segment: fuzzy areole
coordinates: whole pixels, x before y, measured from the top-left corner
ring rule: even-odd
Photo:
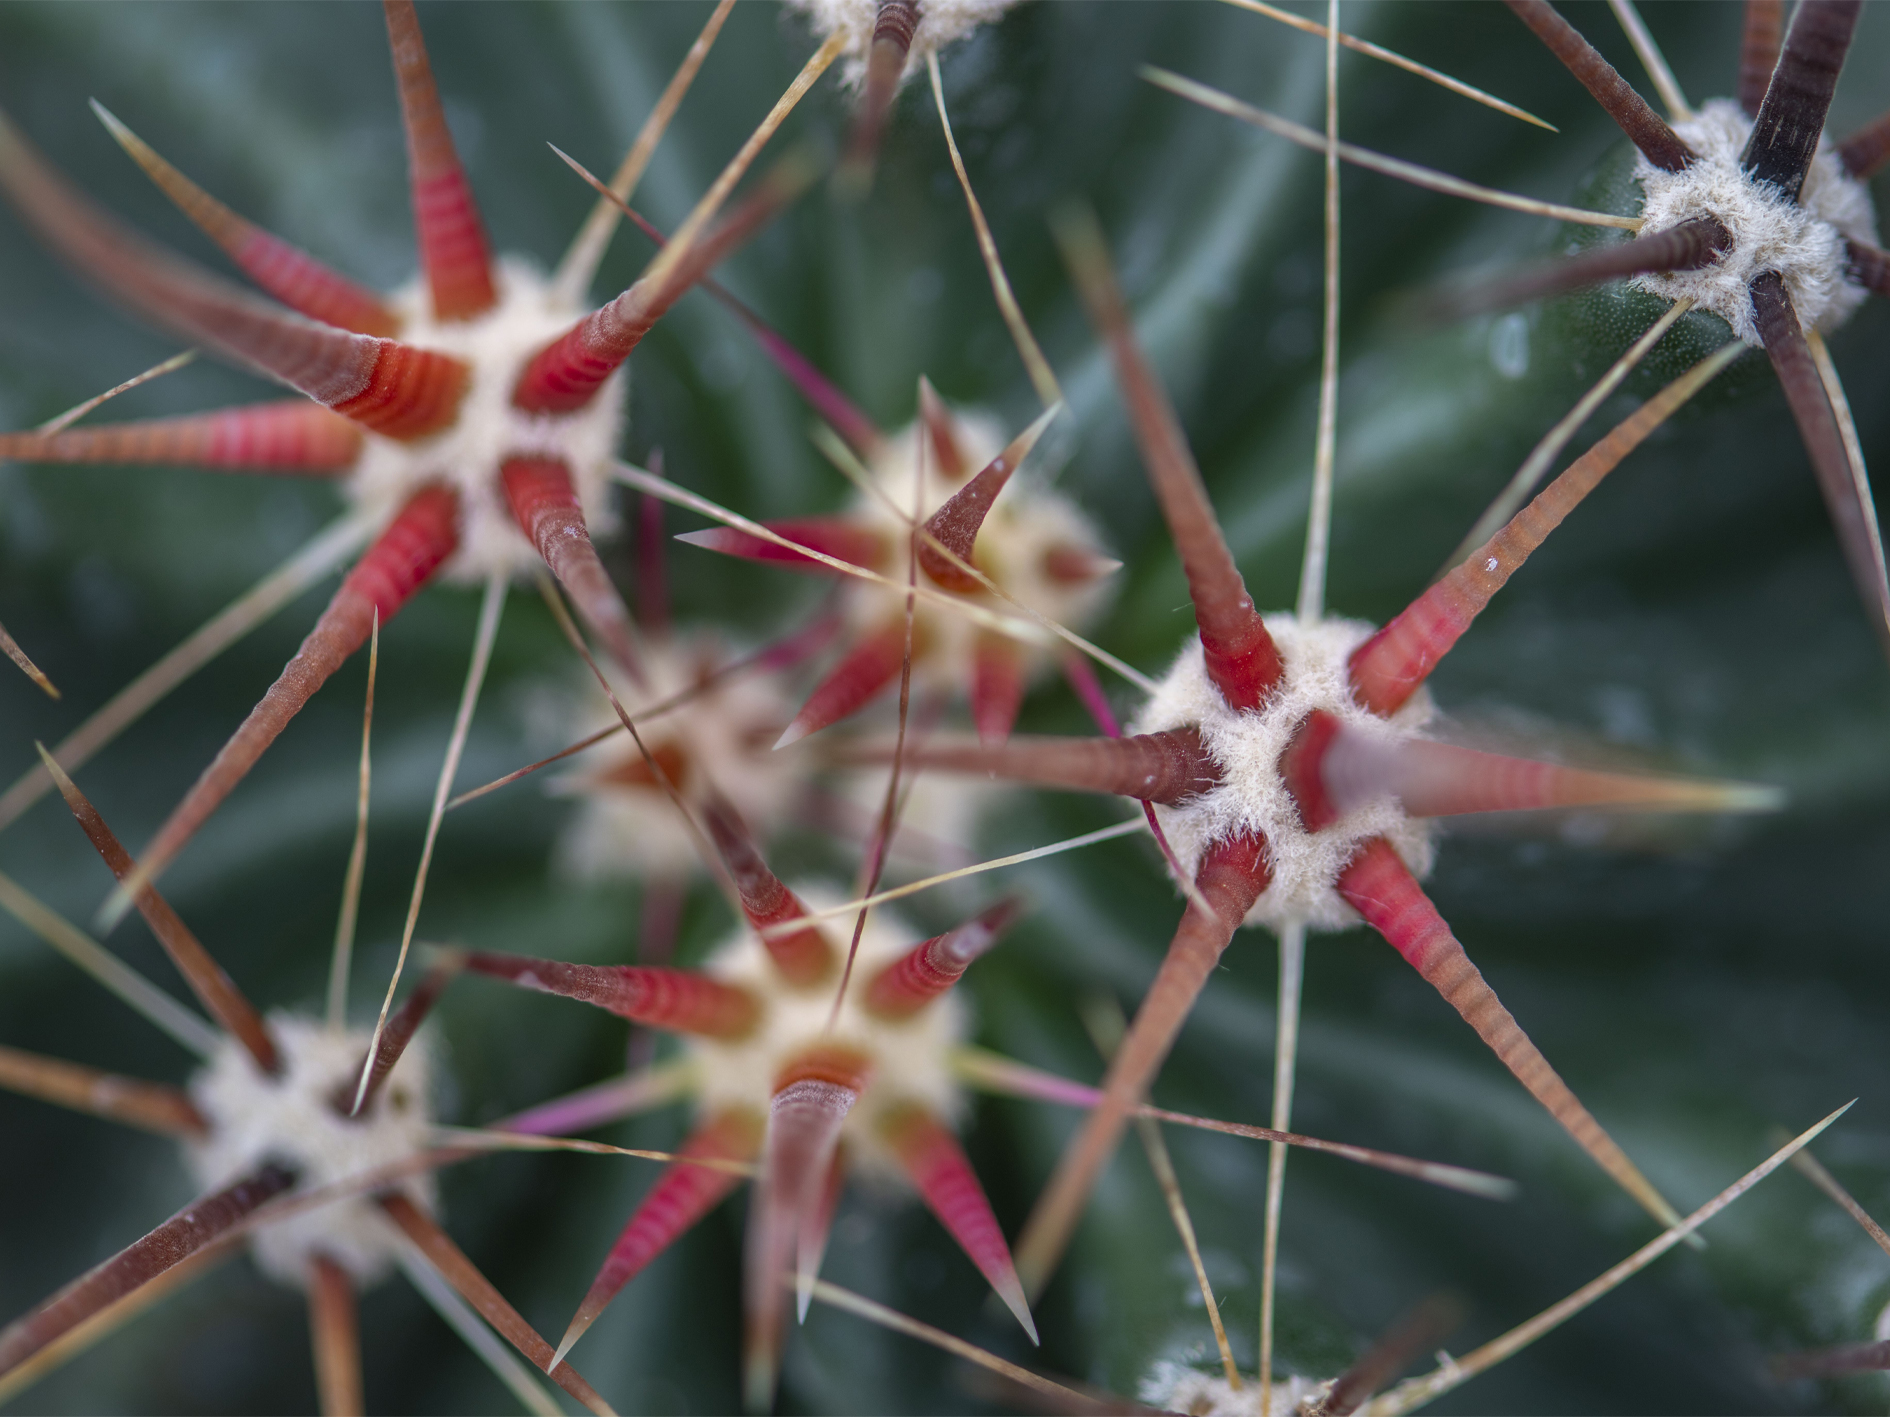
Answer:
[[[1435,713],[1428,691],[1421,689],[1387,721],[1358,705],[1347,676],[1348,659],[1376,628],[1364,622],[1328,617],[1307,628],[1289,611],[1263,617],[1285,666],[1282,678],[1256,713],[1231,709],[1206,674],[1199,637],[1191,639],[1130,728],[1135,734],[1198,727],[1205,748],[1222,770],[1222,781],[1209,791],[1155,811],[1183,872],[1192,880],[1210,844],[1245,832],[1265,839],[1273,878],[1243,921],[1279,930],[1292,920],[1326,932],[1350,927],[1360,919],[1334,888],[1339,875],[1365,840],[1383,836],[1418,878],[1428,875],[1434,856],[1434,825],[1407,816],[1393,796],[1384,795],[1355,807],[1318,832],[1307,832],[1280,768],[1280,759],[1308,714],[1323,708],[1350,730],[1376,738],[1416,736]]]
[[[917,1103],[950,1126],[965,1112],[962,1091],[951,1070],[951,1053],[969,1033],[966,1009],[957,992],[949,992],[902,1019],[881,1018],[863,1008],[868,980],[924,938],[883,908],[870,915],[861,938],[846,999],[832,1028],[828,1028],[839,975],[805,990],[787,987],[755,931],[745,926],[710,957],[704,972],[722,981],[743,986],[763,1007],[754,1030],[733,1041],[692,1035],[683,1044],[696,1069],[696,1102],[705,1118],[738,1106],[765,1117],[782,1069],[816,1045],[832,1044],[857,1050],[869,1061],[868,1081],[859,1101],[848,1113],[841,1137],[850,1162],[882,1176],[902,1176],[905,1170],[881,1136],[878,1124],[901,1105]],[[846,897],[828,886],[796,883],[792,888],[809,910],[817,911],[845,903]],[[851,913],[837,923],[852,925]]]
[[[1633,175],[1645,195],[1641,212],[1647,232],[1664,231],[1692,217],[1716,217],[1731,235],[1731,247],[1697,270],[1639,275],[1632,284],[1670,300],[1688,298],[1726,320],[1740,340],[1761,348],[1749,288],[1753,279],[1768,270],[1780,272],[1802,326],[1828,332],[1844,322],[1868,294],[1849,274],[1844,238],[1877,244],[1877,227],[1867,185],[1845,174],[1823,137],[1796,201],[1774,184],[1753,178],[1741,165],[1741,156],[1754,124],[1731,99],[1713,99],[1704,104],[1695,117],[1675,122],[1674,130],[1697,155],[1696,162],[1670,173],[1637,154]]]
[[[273,1160],[296,1172],[299,1191],[308,1191],[410,1159],[426,1149],[432,1122],[432,1060],[425,1033],[418,1034],[359,1118],[345,1117],[335,1099],[357,1079],[371,1038],[371,1030],[338,1030],[308,1016],[277,1010],[267,1020],[283,1064],[279,1076],[265,1075],[238,1041],[226,1037],[214,1059],[191,1081],[190,1096],[210,1126],[208,1136],[185,1147],[192,1173],[206,1192],[217,1189]],[[387,1274],[400,1247],[400,1235],[368,1195],[356,1195],[255,1228],[248,1237],[251,1251],[262,1270],[283,1285],[305,1290],[317,1254],[338,1262],[359,1285],[370,1285]],[[430,1172],[399,1182],[397,1189],[430,1213],[437,1205],[437,1186]]]
[[[589,530],[600,537],[616,525],[609,494],[609,467],[622,438],[628,371],[621,366],[585,406],[568,414],[533,414],[516,408],[512,396],[525,363],[585,314],[589,308],[560,299],[550,281],[529,261],[508,255],[494,262],[498,301],[490,311],[468,320],[435,321],[424,280],[411,282],[389,301],[405,318],[399,337],[403,344],[453,355],[470,366],[470,381],[453,423],[442,432],[419,441],[398,441],[370,433],[346,484],[350,497],[386,522],[424,485],[444,482],[459,494],[459,547],[440,573],[452,582],[476,584],[495,573],[523,576],[544,563],[508,506],[499,471],[504,460],[520,456],[558,459],[567,466]]]

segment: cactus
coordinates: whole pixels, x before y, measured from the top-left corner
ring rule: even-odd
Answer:
[[[1760,1158],[1770,1123],[1799,1126],[1863,1094],[1818,1151],[1870,1210],[1890,1209],[1879,1164],[1880,934],[1890,687],[1811,482],[1782,399],[1768,392],[1680,416],[1633,457],[1510,585],[1433,683],[1447,708],[1498,714],[1524,737],[1549,717],[1629,751],[1783,786],[1792,805],[1771,819],[1609,836],[1583,815],[1536,836],[1454,838],[1426,887],[1583,1099],[1684,1211]],[[1289,604],[1297,577],[1318,390],[1319,161],[1181,104],[1134,77],[1155,62],[1316,126],[1321,46],[1230,8],[1021,7],[941,57],[959,143],[1024,307],[1075,415],[1050,435],[1059,484],[1126,564],[1094,640],[1146,671],[1166,663],[1187,627],[1184,584],[1043,213],[1060,194],[1091,199],[1123,264],[1126,289],[1257,603]],[[1585,1281],[1647,1236],[1640,1212],[1579,1158],[1425,985],[1358,932],[1312,949],[1296,1122],[1315,1132],[1515,1175],[1524,1198],[1502,1208],[1315,1161],[1296,1165],[1283,1234],[1280,1369],[1329,1376],[1424,1293],[1450,1286],[1470,1301],[1459,1344],[1491,1335]],[[84,109],[91,95],[235,208],[384,290],[412,276],[396,114],[378,15],[350,10],[16,6],[0,14],[0,102],[87,191],[179,246],[196,239]],[[1475,210],[1368,175],[1348,179],[1331,603],[1381,624],[1397,611],[1609,357],[1540,306],[1414,331],[1396,299],[1454,272],[1547,251],[1547,223]],[[328,490],[162,469],[27,467],[0,464],[0,620],[66,696],[58,705],[0,665],[0,715],[15,770],[335,515]],[[1890,1263],[1798,1177],[1779,1176],[1685,1252],[1463,1394],[1486,1407],[1652,1411],[1880,1403],[1874,1377],[1818,1388],[1764,1386],[1764,1353],[1866,1339],[1890,1291]],[[998,317],[924,84],[895,99],[868,197],[815,194],[721,275],[887,429],[911,418],[917,376],[1019,430],[1041,407]],[[707,11],[574,6],[424,10],[436,77],[498,249],[557,252],[592,203],[543,141],[604,172],[628,143]],[[921,1211],[865,1195],[842,1203],[825,1270],[836,1281],[1019,1359],[1129,1393],[1160,1361],[1212,1361],[1200,1299],[1148,1170],[1124,1148],[1039,1311],[1041,1355],[978,1309],[983,1282]],[[253,998],[317,998],[354,811],[360,665],[345,667],[165,878],[170,896]],[[1617,136],[1589,99],[1506,12],[1358,7],[1345,27],[1521,102],[1561,129],[1550,135],[1348,54],[1340,62],[1345,137],[1502,188],[1565,201]],[[1147,842],[1111,842],[1018,872],[1035,910],[965,981],[979,1041],[1074,1078],[1102,1071],[1070,1004],[1098,991],[1134,1010],[1173,925],[1174,897]],[[803,405],[727,313],[692,295],[638,349],[625,450],[664,449],[671,478],[758,519],[836,511],[851,493],[806,441]],[[300,1301],[235,1265],[195,1284],[32,1393],[33,1409],[306,1409],[311,1393]],[[0,1311],[15,1315],[190,1197],[191,1181],[158,1144],[7,1096]],[[627,960],[641,900],[634,885],[555,883],[546,868],[568,805],[521,783],[446,818],[422,934],[476,948],[613,964]],[[637,1160],[484,1159],[441,1178],[448,1226],[540,1332],[557,1333],[654,1170]],[[390,967],[476,608],[451,590],[415,602],[384,633],[358,1007]],[[626,1409],[729,1408],[738,1398],[740,1212],[724,1207],[624,1290],[583,1343],[585,1375]],[[176,351],[82,294],[9,218],[0,227],[0,427],[27,428]],[[291,652],[314,607],[269,621],[131,729],[81,780],[128,839],[143,841]],[[814,45],[796,19],[738,5],[637,197],[657,226],[674,227]],[[620,1068],[622,1028],[567,1008],[553,1031],[528,1031],[506,990],[453,990],[437,1010],[461,1121],[480,1123]],[[1157,1100],[1216,1117],[1266,1116],[1275,987],[1267,950],[1236,951],[1163,1072]],[[960,1409],[985,1399],[929,1350],[816,1306],[782,1373],[789,1401],[832,1410]],[[0,927],[0,1042],[179,1081],[176,1058],[9,923]],[[1264,1155],[1248,1140],[1170,1138],[1237,1356],[1251,1366]],[[485,1411],[504,1396],[418,1301],[393,1289],[368,1297],[370,1406]],[[820,587],[682,546],[670,552],[676,615],[757,644],[798,625]],[[521,600],[502,635],[460,785],[518,767],[531,685],[569,680],[568,652],[547,615]],[[966,1144],[1005,1233],[1015,1235],[1075,1117],[1027,1102],[975,1106]],[[98,902],[99,873],[49,801],[0,836],[0,867],[79,920]],[[1692,6],[1649,19],[1689,93],[1733,72],[1740,38],[1731,12]],[[1890,317],[1868,306],[1832,338],[1872,457],[1890,453],[1870,390],[1890,374]],[[1081,799],[1030,796],[984,829],[985,855],[1037,845],[1117,819]],[[125,418],[251,399],[251,383],[201,362],[124,397]],[[1022,734],[1082,732],[1078,700],[1051,684],[1024,700]],[[729,919],[705,889],[684,908],[677,960],[700,961]],[[791,122],[843,145],[858,101],[828,85]],[[802,837],[778,845],[785,873],[852,871],[852,852]],[[1639,70],[1604,8],[1569,13],[1630,78]],[[604,1134],[623,1144],[672,1150],[683,1122],[662,1114]],[[650,252],[624,231],[598,289],[622,289]],[[1867,9],[1850,68],[1876,75],[1890,36]],[[942,931],[971,908],[946,896],[913,902],[915,929]],[[1841,132],[1890,98],[1846,81]],[[164,965],[132,924],[110,941],[155,975]],[[607,565],[629,586],[633,560],[606,543]]]

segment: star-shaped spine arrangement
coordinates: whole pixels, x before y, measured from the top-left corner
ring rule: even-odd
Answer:
[[[140,879],[156,878],[323,683],[421,588],[438,575],[488,581],[547,566],[616,660],[634,677],[639,663],[630,615],[592,546],[590,527],[607,519],[607,471],[621,430],[622,364],[651,327],[690,286],[804,188],[812,173],[806,161],[791,156],[715,227],[710,224],[772,130],[833,56],[834,45],[817,53],[787,97],[702,200],[681,233],[617,299],[586,314],[580,299],[602,247],[581,239],[560,275],[548,280],[520,261],[495,261],[445,120],[412,5],[388,0],[386,12],[407,143],[423,284],[389,300],[367,291],[222,206],[101,109],[99,114],[131,155],[269,298],[263,299],[133,234],[47,167],[12,123],[0,116],[0,188],[39,235],[85,277],[146,320],[298,391],[302,397],[147,423],[0,436],[0,456],[58,461],[181,462],[222,469],[338,478],[363,511],[370,543],[283,673],[164,823],[142,857]],[[121,888],[107,916],[122,915],[134,891]],[[648,149],[621,178],[632,184]]]

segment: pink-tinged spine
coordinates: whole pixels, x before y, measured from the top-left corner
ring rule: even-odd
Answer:
[[[1601,807],[1653,811],[1708,811],[1749,810],[1780,805],[1777,791],[1754,785],[1596,771],[1525,759],[1424,740],[1381,742],[1341,729],[1318,767],[1322,785],[1340,812],[1388,792],[1396,796],[1409,816],[1430,817],[1487,812]]]
[[[1038,1342],[1037,1332],[1008,1246],[979,1181],[954,1134],[930,1113],[915,1105],[898,1108],[882,1124],[884,1134],[925,1203],[984,1276],[1033,1341]]]
[[[497,301],[489,248],[477,206],[459,160],[433,78],[412,0],[386,0],[384,8],[407,141],[410,181],[421,264],[429,284],[435,317],[442,321],[465,320],[488,311]]]
[[[672,264],[666,250],[647,273],[616,299],[581,320],[536,355],[523,371],[513,393],[514,406],[531,413],[568,413],[585,406],[656,322],[695,282],[760,229],[811,182],[812,170],[808,164],[790,157],[763,178],[754,193]]]
[[[1337,891],[1455,1008],[1515,1076],[1591,1157],[1665,1227],[1679,1224],[1679,1216],[1584,1107],[1504,1007],[1390,844],[1376,837],[1366,843],[1338,878]]]
[[[1023,910],[1021,899],[1009,897],[959,927],[913,946],[908,952],[883,967],[868,983],[864,996],[865,1007],[880,1018],[895,1019],[909,1017],[954,986],[972,962],[990,950]]]
[[[30,431],[0,434],[0,459],[61,463],[185,464],[218,470],[294,474],[338,474],[351,466],[359,455],[364,437],[359,427],[318,404],[297,398],[187,415],[41,433]]]
[[[568,466],[556,458],[512,457],[503,462],[500,475],[515,520],[571,597],[581,616],[604,641],[613,656],[637,681],[643,678],[631,615],[594,549]]]
[[[1303,827],[1310,832],[1316,832],[1336,821],[1342,811],[1328,785],[1325,771],[1329,754],[1343,730],[1340,720],[1326,710],[1313,710],[1298,726],[1279,760],[1280,775],[1295,803]]]
[[[1019,737],[999,745],[936,738],[908,747],[902,759],[908,768],[950,771],[1062,789],[1108,793],[1169,806],[1210,789],[1222,779],[1219,765],[1205,752],[1196,729],[1187,728],[1120,738]],[[890,762],[891,748],[876,745],[845,750],[838,755],[842,762]]]
[[[458,548],[457,495],[438,485],[423,488],[412,497],[352,569],[290,663],[164,823],[144,855],[144,867],[154,880],[231,792],[314,693],[368,639],[377,613],[383,626]]]
[[[759,1004],[749,991],[693,971],[653,966],[590,966],[509,954],[470,951],[463,957],[466,968],[522,987],[586,1002],[638,1023],[674,1031],[730,1039],[750,1033],[760,1016]]]
[[[884,569],[889,546],[879,533],[841,516],[817,516],[764,522],[766,528],[799,545],[867,569]],[[717,552],[759,562],[777,563],[822,576],[840,574],[827,565],[776,543],[733,528],[717,527],[677,536],[677,540]]]
[[[467,366],[450,356],[315,323],[251,294],[136,235],[75,190],[40,159],[10,122],[0,115],[0,186],[51,250],[89,280],[158,325],[271,376],[373,431],[395,439],[416,439],[436,432],[453,422],[468,382]]]
[[[774,934],[772,928],[808,914],[805,906],[765,864],[747,829],[730,805],[716,798],[702,808],[706,827],[736,886],[744,912],[751,926],[757,931],[775,966],[789,983],[798,988],[811,988],[826,981],[837,964],[834,948],[817,926],[810,924]]]
[[[260,1014],[164,898],[149,885],[137,895],[136,904],[145,921],[200,1002],[216,1021],[249,1052],[258,1067],[266,1074],[278,1074],[281,1065],[277,1047]],[[136,870],[133,859],[93,805],[51,755],[41,748],[42,759],[73,815],[117,881],[122,882]]]
[[[973,720],[980,742],[996,746],[1008,739],[1020,710],[1025,688],[1025,666],[1022,646],[1012,638],[990,631],[980,631],[974,643],[971,706]]]
[[[950,497],[926,522],[924,529],[932,540],[921,537],[918,554],[921,569],[941,588],[962,593],[975,593],[983,588],[979,579],[950,558],[971,564],[977,536],[995,500],[1042,435],[1055,411],[1051,411],[1020,434],[973,478]]]
[[[1100,234],[1091,217],[1060,222],[1057,234],[1092,321],[1110,348],[1126,409],[1146,469],[1188,581],[1208,674],[1227,704],[1238,711],[1258,708],[1283,675],[1283,664],[1228,549],[1174,409],[1139,348]]]
[[[358,1304],[354,1284],[347,1270],[327,1255],[318,1253],[312,1258],[308,1279],[310,1329],[318,1398],[323,1417],[360,1417],[365,1411],[362,1383]]]
[[[295,1174],[272,1162],[222,1190],[195,1201],[136,1242],[65,1287],[0,1332],[0,1377],[117,1300],[141,1287],[208,1246],[256,1209],[295,1185]]]
[[[817,1279],[831,1233],[832,1224],[844,1189],[847,1167],[846,1147],[844,1141],[836,1145],[828,1164],[826,1177],[815,1203],[803,1219],[797,1238],[795,1264],[798,1321],[804,1322],[812,1299],[813,1282]]]
[[[740,319],[760,346],[818,414],[864,459],[876,457],[885,439],[880,429],[791,343],[721,283],[705,275],[700,282],[702,289]],[[667,235],[627,205],[622,211],[635,226],[660,247],[667,245]]]
[[[774,746],[779,750],[859,711],[899,676],[906,652],[907,632],[904,622],[891,622],[860,640],[821,681]],[[920,635],[914,626],[914,652],[918,653]]]
[[[554,1361],[559,1363],[629,1281],[703,1217],[741,1182],[737,1174],[709,1167],[678,1162],[668,1165],[626,1222],[559,1343]],[[679,1148],[679,1156],[745,1162],[753,1160],[761,1149],[763,1119],[746,1109],[730,1109],[697,1128]]]
[[[1271,880],[1264,839],[1243,835],[1214,842],[1204,855],[1194,882],[1213,913],[1188,905],[1163,962],[1105,1075],[1102,1097],[1062,1155],[1019,1240],[1018,1267],[1026,1295],[1040,1294],[1066,1247],[1094,1185],[1175,1040],[1191,1008],[1237,928]]]
[[[971,472],[958,432],[955,417],[928,380],[922,375],[919,386],[919,408],[921,423],[940,477],[949,483],[962,482]]]
[[[1721,351],[1710,356],[1671,382],[1600,439],[1460,565],[1454,567],[1353,653],[1348,674],[1359,704],[1385,717],[1404,705],[1510,577],[1616,466],[1724,366]]]
[[[299,313],[337,328],[373,336],[397,335],[400,321],[376,295],[289,243],[240,216],[197,185],[147,145],[95,100],[92,107],[111,133],[154,183],[265,292]]]
[[[745,1252],[744,1394],[750,1411],[766,1411],[771,1402],[778,1368],[785,1311],[783,1283],[809,1221],[815,1220],[845,1119],[867,1084],[868,1064],[861,1055],[841,1047],[819,1045],[792,1061],[777,1079],[767,1122],[760,1179],[751,1209]]]

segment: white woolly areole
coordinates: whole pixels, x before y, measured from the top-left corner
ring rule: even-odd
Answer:
[[[1325,1393],[1332,1383],[1295,1376],[1276,1377],[1272,1385],[1271,1403],[1263,1409],[1258,1378],[1249,1378],[1238,1391],[1231,1388],[1223,1375],[1205,1372],[1170,1359],[1158,1362],[1138,1386],[1139,1400],[1163,1411],[1186,1414],[1190,1417],[1292,1417]]]
[[[1433,825],[1407,816],[1390,793],[1360,804],[1317,833],[1306,832],[1278,763],[1303,719],[1317,708],[1332,714],[1349,730],[1376,737],[1415,735],[1434,715],[1431,700],[1422,688],[1388,721],[1364,709],[1353,698],[1346,670],[1349,657],[1376,629],[1362,620],[1327,619],[1307,628],[1289,611],[1263,617],[1285,665],[1282,680],[1259,711],[1230,710],[1206,672],[1198,636],[1189,642],[1129,730],[1141,734],[1194,726],[1224,777],[1214,789],[1172,807],[1156,807],[1157,817],[1181,866],[1192,881],[1209,845],[1245,831],[1264,836],[1273,878],[1243,921],[1277,930],[1295,919],[1316,930],[1341,930],[1359,922],[1359,916],[1333,888],[1339,874],[1366,839],[1383,836],[1418,878],[1427,875],[1433,862]]]
[[[777,671],[757,666],[724,676],[672,712],[637,726],[645,744],[661,761],[680,749],[684,763],[683,781],[676,785],[686,800],[697,799],[711,783],[732,804],[760,842],[772,837],[803,790],[811,760],[804,754],[770,751],[794,711]],[[641,752],[625,732],[592,749],[583,769],[554,780],[552,791],[581,796],[581,809],[557,842],[558,865],[580,878],[681,878],[700,871],[699,847],[676,807],[659,785],[602,781],[612,770],[641,760]],[[687,636],[644,643],[647,688],[626,704],[634,718],[639,703],[656,703],[694,686],[733,656],[710,636]],[[594,684],[586,684],[580,700],[587,712],[568,714],[567,729],[572,737],[583,737],[620,722],[607,704],[600,705]]]
[[[839,976],[808,990],[791,989],[776,970],[756,932],[746,927],[709,957],[704,971],[717,979],[744,986],[762,1003],[761,1021],[749,1036],[733,1041],[687,1036],[683,1044],[696,1069],[698,1110],[704,1117],[737,1105],[766,1116],[777,1077],[787,1064],[818,1043],[854,1048],[871,1061],[866,1090],[847,1116],[842,1135],[851,1163],[888,1176],[904,1175],[898,1159],[877,1135],[880,1120],[901,1104],[918,1103],[951,1126],[964,1112],[962,1092],[951,1070],[951,1054],[968,1033],[966,1009],[953,990],[900,1021],[877,1018],[860,1007],[867,985],[879,969],[927,937],[913,933],[901,918],[881,908],[868,916],[845,1003],[833,1030],[826,1028]],[[825,885],[794,885],[795,894],[813,911],[844,904],[848,897]],[[855,917],[851,914],[822,923],[837,951],[845,951]]]
[[[416,1036],[362,1117],[350,1120],[333,1106],[336,1090],[354,1085],[371,1038],[369,1030],[338,1031],[311,1017],[272,1011],[268,1021],[284,1067],[280,1076],[266,1076],[239,1042],[226,1038],[207,1066],[190,1080],[189,1095],[210,1126],[208,1138],[186,1145],[186,1157],[195,1178],[206,1190],[223,1188],[272,1160],[295,1170],[301,1193],[400,1162],[426,1150],[432,1123],[431,1056],[425,1031]],[[263,1271],[286,1286],[307,1289],[312,1258],[319,1252],[343,1266],[359,1286],[383,1278],[399,1252],[400,1233],[368,1197],[358,1196],[321,1206],[249,1232],[250,1251]],[[430,1213],[437,1204],[437,1189],[430,1173],[401,1181],[397,1188]]]
[[[1829,331],[1844,322],[1868,293],[1849,277],[1845,237],[1877,244],[1877,227],[1867,185],[1845,174],[1823,136],[1796,202],[1773,183],[1755,180],[1739,162],[1754,123],[1733,100],[1715,98],[1705,103],[1694,118],[1673,123],[1674,130],[1698,156],[1696,161],[1680,172],[1666,172],[1638,154],[1633,174],[1643,190],[1643,232],[1659,232],[1695,216],[1714,215],[1732,235],[1732,247],[1700,270],[1636,276],[1634,286],[1672,300],[1687,297],[1726,320],[1737,336],[1753,347],[1761,347],[1748,287],[1753,279],[1770,269],[1780,272],[1802,327]]]
[[[459,493],[459,548],[441,572],[449,580],[474,585],[496,572],[524,575],[543,563],[513,517],[498,473],[502,463],[513,455],[555,457],[567,464],[590,531],[598,537],[614,528],[607,477],[622,434],[627,375],[621,366],[584,407],[566,414],[528,414],[512,405],[512,391],[529,360],[588,311],[556,295],[553,283],[527,261],[505,256],[496,263],[497,304],[489,312],[467,321],[435,322],[424,283],[409,283],[391,302],[404,321],[398,338],[407,345],[454,355],[471,366],[470,383],[452,426],[428,438],[404,442],[371,433],[346,485],[350,497],[386,523],[424,485],[443,482]]]
[[[923,65],[927,54],[953,44],[977,28],[997,21],[1018,0],[919,0],[919,23],[915,29],[904,74],[910,75]],[[846,37],[844,75],[847,83],[857,86],[863,79],[879,8],[879,0],[787,0],[789,7],[805,15],[823,40],[838,32]]]
[[[1113,590],[1108,576],[1076,584],[1053,579],[1044,572],[1044,557],[1054,547],[1077,547],[1103,557],[1095,526],[1069,499],[1020,473],[1014,474],[992,505],[975,542],[972,564],[1017,601],[1053,621],[1081,632],[1105,608]],[[953,412],[953,424],[970,473],[964,481],[949,481],[941,473],[924,429],[917,422],[890,436],[870,469],[886,500],[862,494],[849,512],[853,520],[876,531],[894,551],[885,574],[903,584],[906,564],[906,526],[891,507],[910,513],[917,497],[923,522],[1003,450],[1009,441],[997,420],[986,414]],[[913,665],[913,689],[967,695],[972,685],[974,646],[983,628],[969,617],[920,598],[913,614],[918,642]],[[904,615],[905,597],[900,591],[848,577],[843,606],[850,626],[858,633],[869,633]],[[1030,626],[1030,635],[1020,640],[1027,682],[1043,673],[1058,639],[1011,605],[982,589],[956,597]],[[924,438],[924,484],[915,489]],[[920,569],[919,586],[938,589]]]

